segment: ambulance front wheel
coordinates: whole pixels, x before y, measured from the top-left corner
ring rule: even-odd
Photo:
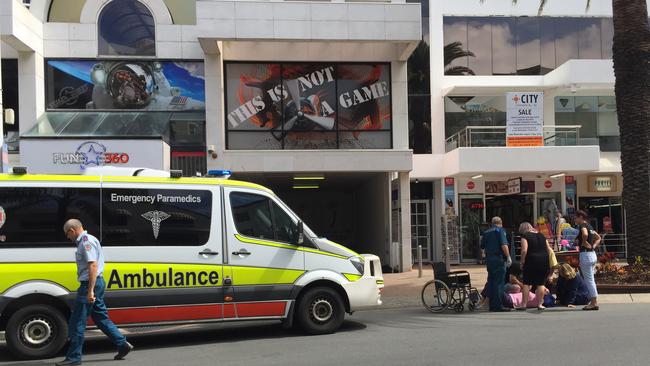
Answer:
[[[9,349],[15,356],[21,359],[27,359],[46,358],[54,356],[62,349],[65,344],[67,336],[67,323],[62,313],[54,307],[47,305],[30,305],[16,311],[8,321],[5,334],[6,341]]]
[[[340,295],[335,290],[325,287],[318,287],[309,290],[301,297],[297,305],[297,309],[296,318],[300,326],[306,333],[314,335],[323,334],[327,334],[335,332],[343,322],[345,314],[345,307]]]

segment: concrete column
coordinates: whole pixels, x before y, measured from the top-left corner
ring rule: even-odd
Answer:
[[[399,193],[400,219],[401,223],[400,228],[401,257],[400,268],[402,272],[410,271],[412,267],[411,240],[411,229],[410,192],[410,183],[409,172],[399,172]]]
[[[408,130],[409,132],[408,107],[408,95],[407,82],[408,78],[407,69],[407,62],[393,61],[391,65],[392,99],[392,113],[393,135],[393,149],[404,150],[409,149]]]
[[[18,59],[19,89],[19,112],[20,121],[19,132],[21,135],[28,131],[35,125],[37,120],[43,113],[45,109],[44,66],[44,60],[41,54],[34,52],[18,52]]]
[[[445,128],[444,99],[442,91],[443,87],[442,81],[444,77],[444,52],[443,29],[443,6],[429,6],[430,16],[429,20],[430,32],[430,77],[431,99],[431,117],[432,151],[433,154],[445,154]]]
[[[210,145],[214,145],[217,158],[215,159],[208,153],[207,160],[207,169],[219,169],[224,168],[223,153],[225,149],[225,134],[223,110],[224,92],[223,70],[221,54],[204,54],[205,68],[206,104],[206,144],[210,149]]]
[[[446,203],[444,193],[444,183],[440,180],[433,181],[433,188],[432,219],[432,234],[431,232],[433,255],[433,259],[439,262],[444,261],[443,250],[442,232],[441,229],[441,218],[445,211]],[[456,209],[458,210],[458,205],[455,204]]]

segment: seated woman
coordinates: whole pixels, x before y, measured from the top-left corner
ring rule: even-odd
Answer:
[[[507,269],[505,281],[506,281],[505,290],[506,293],[520,293],[523,287],[522,279],[523,281],[521,266],[520,262],[513,262],[511,266]]]
[[[571,307],[575,307],[575,305],[585,305],[589,303],[589,295],[587,287],[582,277],[577,275],[575,269],[567,263],[564,263],[559,266],[559,277],[557,281],[557,291],[556,291],[558,302],[562,305]]]

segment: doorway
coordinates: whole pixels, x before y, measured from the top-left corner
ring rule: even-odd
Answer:
[[[507,231],[509,241],[518,234],[519,225],[523,222],[528,222],[534,225],[534,194],[518,194],[520,195],[490,196],[486,196],[486,214],[488,221],[495,216],[499,216],[503,222],[503,228]]]
[[[411,200],[411,239],[412,243],[411,247],[412,251],[412,259],[413,263],[417,263],[417,249],[420,244],[422,247],[422,260],[431,260],[430,250],[431,244],[430,206],[429,208],[430,201],[426,200]]]
[[[482,195],[459,195],[460,221],[460,236],[461,246],[460,250],[461,258],[461,262],[478,262],[480,255],[480,224],[485,221],[484,216],[484,209],[485,205]]]

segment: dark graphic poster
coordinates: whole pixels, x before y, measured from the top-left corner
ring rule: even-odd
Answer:
[[[48,60],[46,70],[46,105],[49,110],[72,109],[130,110],[168,111],[205,110],[205,86],[203,62],[143,61],[106,61],[84,60]]]
[[[391,148],[391,118],[390,73],[389,64],[292,63],[288,64],[228,63],[226,67],[226,92],[228,149],[324,149]]]

